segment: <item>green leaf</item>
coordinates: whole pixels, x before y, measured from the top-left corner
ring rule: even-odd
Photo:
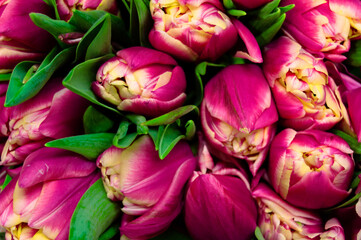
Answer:
[[[34,68],[34,62],[25,62],[24,65],[15,68],[9,84],[9,89],[6,97],[5,106],[8,107],[14,106],[24,102],[38,94],[52,76],[53,76],[54,72],[70,61],[74,56],[74,52],[75,48],[71,47],[63,50],[57,54],[57,49],[54,48],[48,55],[41,64],[38,69]]]
[[[134,45],[149,46],[150,46],[148,39],[148,35],[153,23],[149,8],[149,1],[147,0],[131,0],[130,7],[130,35],[132,40],[134,41]]]
[[[353,151],[357,154],[361,154],[361,143],[358,142],[356,138],[353,137],[342,131],[335,129],[333,129],[332,132],[337,135],[344,139],[348,144]]]
[[[49,142],[45,144],[46,147],[50,147],[63,149],[72,151],[81,155],[82,155],[90,160],[94,160],[105,150],[112,146],[112,142],[114,137],[114,133],[95,133],[93,134],[89,134],[73,136],[65,138],[54,140]]]
[[[121,223],[118,221],[116,221],[112,223],[111,226],[100,235],[99,240],[110,240],[114,238],[120,231],[119,232],[119,227]]]
[[[259,227],[257,226],[255,230],[255,236],[257,240],[265,240]]]
[[[361,171],[356,172],[355,170],[354,175],[355,177],[354,178],[351,184],[350,183],[350,188],[352,189],[356,189],[358,186],[360,182],[360,180],[359,176],[361,173]]]
[[[185,136],[187,140],[191,140],[194,136],[196,132],[196,126],[193,120],[188,120],[185,126],[186,130]]]
[[[259,35],[256,38],[257,41],[260,47],[262,47],[271,42],[274,37],[278,32],[281,28],[285,20],[286,16],[286,14],[282,14],[273,25],[272,25],[265,30]]]
[[[227,11],[229,15],[233,16],[238,18],[246,15],[247,13],[244,11],[236,9],[232,9]]]
[[[111,54],[111,22],[109,13],[104,15],[104,16],[97,20],[87,32],[79,43],[76,50],[76,55],[75,62],[79,61],[83,59],[88,60],[94,58],[100,57],[107,54]]]
[[[137,138],[138,134],[136,131],[135,133],[131,133],[127,135],[120,139],[113,138],[113,145],[119,148],[126,148],[130,146],[134,141]]]
[[[55,39],[60,43],[62,42],[58,38],[61,34],[74,32],[79,32],[79,29],[75,26],[65,21],[61,20],[55,20],[44,14],[38,13],[31,13],[29,14],[31,19],[34,23],[36,25],[39,27],[44,29],[54,36]]]
[[[5,177],[5,179],[3,183],[0,188],[1,189],[0,192],[11,182],[12,178],[7,174]]]
[[[180,107],[165,114],[147,121],[142,123],[142,125],[147,126],[156,126],[170,124],[174,122],[181,117],[185,115],[194,110],[199,111],[197,106],[193,105],[189,105],[181,107]]]
[[[5,232],[0,232],[0,240],[5,240]]]
[[[83,123],[85,131],[85,133],[99,133],[106,132],[113,128],[114,124],[114,121],[106,115],[94,107],[93,106],[89,106],[85,112],[83,118]]]
[[[176,124],[172,124],[166,126],[160,138],[159,147],[159,155],[160,159],[164,159],[179,141],[185,138],[185,137],[178,128]]]
[[[57,20],[61,19],[60,18],[58,11],[57,6],[56,0],[42,0],[45,2],[54,9],[54,12]]]
[[[148,128],[148,127],[142,124],[145,122],[146,122],[146,118],[144,116],[135,114],[127,114],[126,117],[127,118],[133,123],[136,124],[137,128],[138,135],[139,134],[148,134],[149,129]]]
[[[268,3],[263,6],[260,10],[258,14],[261,17],[263,17],[270,14],[271,13],[279,6],[280,2],[280,0],[275,0],[273,1]]]
[[[233,2],[232,0],[223,0],[223,4],[226,9],[232,9],[236,8],[236,7]]]
[[[69,72],[69,73],[63,81],[63,85],[72,91],[81,96],[96,104],[112,111],[116,113],[120,114],[118,110],[109,106],[98,101],[97,97],[92,90],[91,87],[92,82],[96,80],[96,75],[97,71],[102,64],[109,59],[115,55],[109,54],[102,57],[97,58],[88,60],[79,64]]]
[[[11,73],[2,73],[4,74],[0,74],[0,83],[2,81],[6,81],[10,80],[11,76]]]
[[[121,212],[121,207],[118,203],[114,202],[107,198],[107,195],[104,189],[103,184],[101,178],[90,187],[82,197],[79,202],[72,216],[70,226],[69,236],[69,240],[98,240],[100,235],[120,216]]]

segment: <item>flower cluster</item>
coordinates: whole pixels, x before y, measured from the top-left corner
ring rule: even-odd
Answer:
[[[361,240],[361,111],[358,105],[361,101],[361,2],[357,0],[154,0],[27,0],[0,0],[0,239],[13,240],[27,239],[72,240],[95,239],[167,239],[260,240],[264,239]]]

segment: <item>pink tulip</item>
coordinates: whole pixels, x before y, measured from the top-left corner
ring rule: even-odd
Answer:
[[[258,225],[265,239],[284,239],[288,240],[297,239],[319,239],[318,237],[323,231],[322,221],[320,217],[314,213],[293,206],[283,200],[264,183],[259,183],[253,191],[253,196],[256,200],[258,204]]]
[[[233,65],[225,68],[209,81],[205,87],[204,94],[204,98],[201,107],[201,121],[206,139],[213,149],[215,149],[214,154],[219,156],[218,151],[240,159],[245,159],[250,166],[251,172],[255,175],[265,158],[271,141],[276,131],[276,123],[278,119],[277,111],[271,95],[271,91],[261,70],[257,65],[251,64]]]
[[[342,138],[330,133],[317,130],[310,130],[298,132],[292,129],[285,129],[277,135],[272,143],[270,150],[268,173],[272,185],[276,192],[280,194],[282,198],[296,206],[312,209],[327,208],[335,205],[343,200],[349,195],[348,188],[353,175],[354,163],[352,156],[353,152],[348,145]]]
[[[73,10],[89,11],[90,10],[101,10],[106,11],[115,15],[117,15],[119,11],[115,0],[56,0],[58,11],[61,19],[67,21],[70,19],[73,14]]]
[[[43,0],[30,0],[26,1],[18,0],[10,0],[8,1],[0,1],[0,72],[12,71],[16,64],[22,61],[29,60],[41,60],[54,44],[52,37],[49,33],[35,25],[29,17],[29,13],[34,12],[40,13],[48,15],[52,15],[52,9]]]
[[[123,204],[123,213],[122,223],[120,229],[121,234],[131,239],[148,239],[157,235],[165,230],[180,212],[182,208],[182,195],[184,186],[195,168],[195,159],[189,146],[186,142],[179,142],[172,150],[165,159],[160,160],[152,140],[148,135],[144,135],[136,140],[132,145],[125,149],[111,147],[98,157],[97,162],[98,167],[101,168],[104,186],[110,199],[115,200],[121,200]]]
[[[155,50],[142,47],[133,47],[119,51],[116,56],[102,65],[98,71],[97,75],[97,79],[92,86],[93,90],[97,95],[115,106],[120,110],[151,116],[159,116],[181,106],[185,100],[186,96],[184,92],[186,87],[185,73],[173,58],[164,53]]]
[[[65,88],[61,84],[61,79],[55,78],[50,81],[42,90],[40,93],[33,98],[23,103],[8,109],[9,113],[8,130],[8,138],[3,149],[1,159],[0,165],[11,166],[21,164],[30,153],[42,147],[48,141],[64,137],[82,133],[82,117],[88,104],[86,100]]]
[[[13,179],[0,195],[0,225],[5,227],[7,239],[36,239],[36,237],[43,239],[68,239],[70,220],[74,210],[81,197],[90,186],[100,177],[96,170],[95,164],[76,154],[64,150],[48,148],[43,148],[31,154],[26,160],[18,178]]]
[[[359,39],[361,36],[361,2],[357,0],[328,0],[329,4],[331,10],[337,14],[345,17],[349,20],[351,29],[349,34],[349,38],[353,40],[354,39]]]
[[[328,220],[325,225],[325,230],[320,236],[320,240],[345,240],[345,237],[344,230],[337,218],[333,218],[329,220]]]
[[[287,13],[287,17],[283,25],[283,27],[287,34],[293,38],[306,49],[312,53],[323,57],[323,56],[335,62],[341,62],[347,58],[341,54],[349,51],[350,47],[350,42],[349,37],[351,30],[350,22],[348,18],[331,10],[330,7],[332,0],[316,0],[312,1],[304,0],[284,0],[281,5],[285,6],[291,4],[295,4],[295,7]]]
[[[230,19],[223,11],[223,7],[220,0],[150,0],[150,10],[154,21],[154,25],[149,35],[149,39],[153,47],[157,49],[168,53],[179,59],[186,61],[192,61],[209,60],[214,61],[237,44],[238,34],[249,52],[242,52],[236,53],[241,57],[257,62],[262,62],[262,56],[258,45],[254,37],[248,29],[240,21]]]
[[[200,139],[199,154],[199,159],[200,171],[194,171],[193,176],[188,185],[185,203],[185,221],[187,228],[193,239],[199,240],[208,239],[222,239],[226,240],[231,239],[239,240],[244,239],[251,239],[256,228],[257,212],[256,204],[251,195],[250,186],[245,173],[238,169],[236,169],[223,163],[218,163],[214,166],[213,160],[204,142]]]
[[[282,122],[284,126],[293,128],[297,130],[315,129],[326,130],[331,128],[343,118],[342,110],[343,105],[339,94],[335,84],[331,78],[328,78],[328,73],[325,65],[322,60],[313,56],[302,48],[298,43],[287,37],[281,37],[265,47],[263,70],[271,87]]]

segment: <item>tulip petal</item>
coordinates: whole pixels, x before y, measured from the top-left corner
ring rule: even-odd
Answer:
[[[93,172],[96,168],[96,165],[83,157],[79,155],[72,152],[60,149],[50,148],[44,147],[31,154],[27,157],[25,161],[20,175],[19,182],[19,186],[23,188],[30,187],[38,183],[47,181],[51,180],[86,176]]]
[[[359,142],[361,142],[361,112],[358,105],[361,101],[361,88],[358,88],[348,92],[347,96],[348,110],[351,119],[352,125],[352,126],[357,136]]]

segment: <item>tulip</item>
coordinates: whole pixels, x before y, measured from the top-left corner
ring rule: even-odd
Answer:
[[[323,232],[322,219],[317,215],[309,211],[294,207],[287,202],[283,200],[264,183],[259,183],[253,191],[253,196],[256,200],[258,205],[258,225],[260,228],[261,232],[265,239],[284,239],[288,240],[295,239],[318,239],[317,237]]]
[[[52,37],[49,33],[35,25],[29,17],[29,13],[34,12],[45,14],[51,16],[52,10],[43,0],[31,0],[27,1],[17,0],[10,0],[8,1],[0,1],[0,73],[10,71],[20,62],[26,60],[37,61],[42,59],[54,44]]]
[[[58,12],[61,19],[67,21],[70,19],[73,14],[73,10],[89,11],[92,10],[101,10],[106,11],[115,15],[117,15],[119,11],[115,0],[56,0]]]
[[[217,0],[150,0],[150,7],[151,14],[155,24],[149,34],[149,40],[153,47],[157,49],[168,53],[179,59],[186,61],[194,61],[209,60],[214,61],[237,44],[238,34],[249,52],[238,51],[236,56],[248,59],[255,62],[262,62],[262,56],[258,45],[253,35],[242,23],[237,20],[231,19],[225,14],[221,2]]]
[[[182,208],[182,195],[184,186],[195,168],[195,159],[189,146],[186,142],[179,142],[172,150],[165,159],[160,160],[152,139],[147,135],[143,135],[132,143],[128,148],[122,149],[113,146],[102,153],[97,160],[97,165],[101,169],[104,186],[107,192],[108,197],[113,200],[121,200],[123,204],[123,213],[122,223],[120,229],[121,234],[131,239],[148,239],[157,235],[165,230],[180,212]]]
[[[67,89],[62,87],[60,78],[54,78],[33,98],[19,105],[9,108],[9,115],[8,128],[9,134],[2,153],[0,165],[11,166],[21,164],[30,153],[42,147],[48,141],[82,133],[82,117],[88,105],[86,100]]]
[[[342,201],[349,195],[348,188],[353,175],[354,163],[352,156],[353,152],[348,145],[342,138],[330,133],[317,130],[309,130],[298,132],[292,129],[285,129],[276,136],[273,141],[270,149],[268,173],[272,185],[276,192],[280,194],[282,198],[296,206],[312,209],[326,208],[334,205]]]
[[[345,240],[345,237],[344,230],[337,218],[333,218],[329,220],[328,220],[325,225],[326,231],[321,234],[320,236],[320,240]]]
[[[302,48],[298,43],[287,37],[281,37],[265,47],[265,52],[263,69],[270,86],[271,86],[276,105],[284,126],[293,128],[297,130],[315,129],[326,130],[331,128],[343,118],[342,111],[343,106],[337,89],[332,79],[328,77],[328,73],[325,65],[322,60],[313,56]]]
[[[0,82],[0,152],[2,151],[6,141],[9,134],[8,126],[9,116],[9,109],[5,107],[4,106],[7,88],[8,88],[8,83],[4,82]]]
[[[48,148],[42,148],[37,151],[32,153],[25,161],[19,176],[13,179],[0,195],[0,225],[5,227],[7,239],[36,239],[36,237],[43,239],[67,239],[69,234],[70,220],[75,208],[81,197],[90,186],[100,177],[96,170],[96,165],[79,155],[64,150]]]
[[[220,157],[217,152],[221,152],[240,159],[245,159],[250,166],[251,172],[255,175],[265,158],[271,141],[275,134],[278,117],[276,108],[272,98],[270,89],[264,76],[261,69],[257,65],[251,64],[245,64],[243,65],[232,65],[225,68],[209,81],[205,87],[204,92],[204,98],[201,107],[201,121],[205,136],[213,151],[216,156]]]
[[[244,239],[251,239],[257,225],[257,210],[255,202],[251,194],[250,185],[244,172],[222,162],[220,162],[215,165],[206,145],[202,139],[200,139],[199,152],[199,163],[200,171],[194,171],[187,190],[185,204],[185,221],[187,228],[193,239],[216,239],[235,239],[239,240]]]
[[[120,111],[128,111],[139,114],[150,116],[159,116],[181,106],[185,100],[186,96],[184,92],[186,87],[185,74],[181,67],[177,65],[176,61],[168,55],[158,51],[142,47],[133,47],[119,51],[116,56],[106,62],[99,68],[96,79],[92,86],[93,90],[99,97],[116,106]]]
[[[345,17],[349,20],[351,28],[351,30],[349,34],[349,38],[353,40],[354,39],[359,39],[361,36],[361,2],[357,0],[329,0],[329,5],[331,10],[337,14]]]
[[[329,59],[335,62],[341,62],[347,58],[341,54],[349,51],[350,47],[350,42],[349,35],[351,31],[351,27],[349,19],[347,17],[338,14],[330,9],[330,3],[332,0],[327,1],[323,0],[308,1],[308,0],[286,0],[281,2],[283,6],[291,4],[295,4],[295,7],[287,13],[287,17],[283,25],[283,27],[287,34],[293,38],[306,49],[312,53]]]

